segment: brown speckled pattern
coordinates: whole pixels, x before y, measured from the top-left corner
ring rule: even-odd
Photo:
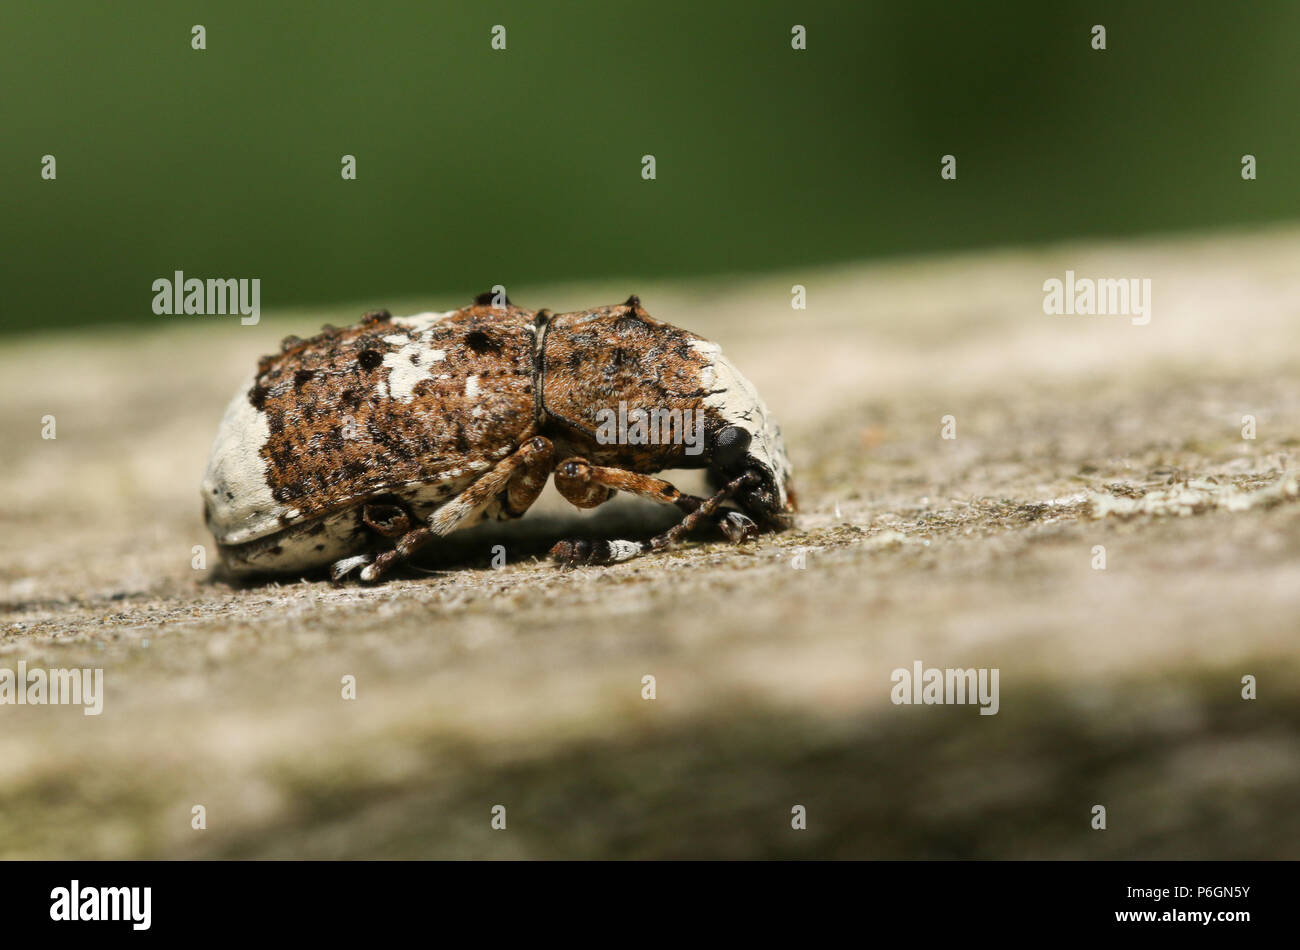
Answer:
[[[443,350],[445,359],[432,365],[431,375],[450,378],[424,378],[414,385],[410,401],[385,396],[391,371],[383,361],[404,346],[384,337],[427,337],[391,321],[385,313],[371,314],[358,326],[327,330],[311,340],[288,339],[282,353],[264,359],[247,398],[267,415],[270,437],[262,450],[273,498],[306,518],[412,482],[434,482],[478,463],[485,470],[513,451],[532,433],[534,416],[532,312],[512,306],[502,309],[478,304],[456,312],[430,328],[427,348]],[[477,377],[477,393],[467,395],[467,379]]]
[[[545,339],[544,394],[547,432],[598,464],[651,473],[667,468],[696,468],[707,464],[708,454],[687,456],[683,445],[601,445],[596,442],[597,414],[603,409],[617,411],[621,400],[629,408],[707,411],[703,401],[706,393],[699,382],[708,359],[691,346],[702,337],[651,318],[634,298],[630,303],[552,317]],[[719,421],[709,420],[710,428]]]

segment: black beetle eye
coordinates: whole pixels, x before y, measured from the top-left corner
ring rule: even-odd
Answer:
[[[742,465],[751,440],[750,432],[736,426],[729,425],[719,430],[714,439],[713,448],[713,464],[721,470],[734,470]]]

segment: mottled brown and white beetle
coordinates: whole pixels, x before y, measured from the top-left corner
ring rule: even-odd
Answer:
[[[528,311],[486,293],[464,309],[402,318],[378,310],[348,329],[331,328],[308,340],[286,338],[279,354],[263,358],[252,381],[235,396],[222,420],[202,484],[205,517],[228,569],[236,574],[300,572],[328,565],[336,582],[359,569],[362,581],[375,581],[434,537],[483,520],[519,518],[538,497],[551,473],[562,496],[581,509],[598,506],[619,490],[674,505],[686,515],[679,524],[648,541],[561,541],[550,552],[564,564],[608,564],[664,549],[697,526],[715,523],[733,542],[789,526],[795,507],[789,464],[778,427],[753,387],[722,354],[717,344],[651,318],[634,295],[624,304],[565,314]],[[612,444],[596,437],[598,413],[619,404],[696,411],[703,420],[703,449],[691,456],[682,444]],[[713,494],[707,499],[684,494],[651,473],[673,468],[705,468]]]

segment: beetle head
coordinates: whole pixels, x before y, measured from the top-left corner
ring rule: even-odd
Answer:
[[[735,500],[744,508],[772,522],[787,526],[797,505],[792,483],[792,470],[778,425],[754,387],[721,352],[718,345],[700,340],[693,345],[707,360],[701,383],[707,393],[705,402],[715,418],[709,437],[710,460],[709,471],[713,483],[722,484],[748,472],[758,476],[758,483],[741,491]]]

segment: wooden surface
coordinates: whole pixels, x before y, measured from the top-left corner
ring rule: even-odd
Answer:
[[[107,693],[101,717],[69,707],[0,707],[0,857],[1300,857],[1300,510],[1295,479],[1300,420],[1300,231],[1274,231],[928,259],[684,285],[509,288],[522,304],[574,309],[639,293],[651,314],[716,339],[758,386],[785,428],[804,511],[797,531],[737,549],[715,541],[613,567],[559,572],[541,555],[560,536],[649,535],[666,524],[664,512],[634,501],[582,516],[552,494],[521,524],[455,538],[391,584],[333,589],[320,580],[232,589],[191,568],[192,546],[205,544],[197,486],[218,419],[237,382],[284,335],[349,321],[369,306],[440,310],[461,300],[365,301],[327,313],[279,312],[252,328],[222,317],[160,318],[156,331],[17,338],[0,343],[3,551],[0,561],[0,666],[103,667]],[[1000,669],[1000,712],[890,704],[891,670],[924,665]],[[1042,314],[1043,280],[1078,275],[1151,277],[1152,321]],[[808,286],[808,310],[790,309],[793,283]],[[1245,674],[1258,676],[1258,700],[1240,698]],[[495,804],[507,805],[507,831],[490,829]],[[1093,805],[1107,806],[1107,830],[1090,829]],[[807,807],[807,831],[790,829],[795,804]],[[207,807],[207,830],[191,829],[193,805]],[[507,548],[505,569],[488,567],[494,543]],[[57,439],[41,439],[43,415],[57,417]],[[343,676],[357,677],[357,699],[340,698]],[[656,676],[657,699],[642,700],[642,676]],[[1241,439],[1242,416],[1256,417],[1257,439]],[[940,439],[941,417],[951,414],[958,438]],[[1092,569],[1095,545],[1106,547],[1107,570]]]

